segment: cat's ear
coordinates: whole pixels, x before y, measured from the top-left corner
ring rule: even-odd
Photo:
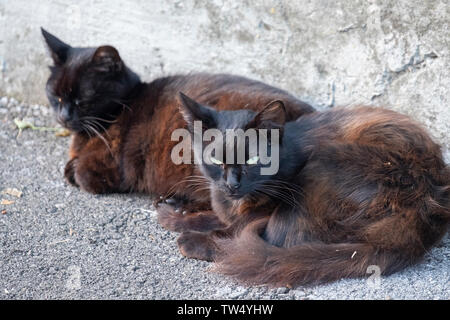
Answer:
[[[276,128],[282,128],[286,121],[286,110],[284,104],[281,100],[275,100],[266,105],[263,110],[260,111],[247,126],[247,128],[263,128],[267,129]]]
[[[214,110],[204,106],[187,96],[181,92],[179,92],[179,95],[181,103],[179,106],[180,111],[188,125],[188,129],[192,130],[194,125],[194,121],[202,121],[202,128],[206,129],[214,128],[216,125],[214,118]]]
[[[111,73],[120,72],[123,67],[123,63],[118,51],[114,47],[106,45],[107,46],[102,46],[98,47],[92,57],[92,61],[94,69],[99,72],[106,73]]]
[[[48,32],[43,28],[41,26],[41,31],[47,45],[49,49],[50,53],[55,65],[57,66],[62,65],[66,62],[68,55],[68,53],[71,48],[71,46],[65,43],[53,35]]]

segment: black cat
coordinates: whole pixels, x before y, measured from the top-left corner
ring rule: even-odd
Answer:
[[[56,113],[58,121],[73,132],[73,138],[70,150],[70,159],[65,168],[65,176],[70,183],[92,193],[124,192],[135,191],[154,195],[171,197],[209,207],[209,192],[196,188],[192,181],[198,173],[194,167],[187,164],[175,165],[171,160],[171,151],[176,142],[171,140],[171,133],[176,129],[182,128],[186,125],[178,109],[178,92],[183,91],[203,102],[211,105],[218,109],[235,109],[244,108],[259,110],[271,100],[283,98],[286,102],[288,119],[295,119],[304,114],[312,112],[313,108],[284,91],[260,82],[237,76],[222,74],[201,74],[179,75],[159,78],[149,83],[142,82],[136,74],[126,66],[116,49],[110,46],[103,46],[92,48],[74,48],[42,29],[42,32],[54,62],[46,88],[48,98]]]
[[[281,101],[274,101],[259,113],[249,110],[217,111],[184,97],[182,111],[187,122],[202,121],[207,128],[216,128],[225,134],[226,129],[280,129],[279,171],[272,175],[263,175],[259,172],[264,165],[247,154],[245,164],[232,164],[234,159],[215,159],[212,164],[202,163],[201,171],[209,181],[213,209],[218,219],[213,220],[211,211],[187,217],[176,213],[169,205],[159,207],[159,221],[168,229],[183,232],[177,240],[181,253],[188,257],[216,261],[218,270],[246,283],[276,286],[296,286],[336,280],[345,277],[363,277],[371,265],[377,266],[382,274],[390,274],[419,261],[428,250],[440,240],[447,231],[450,219],[450,170],[443,160],[440,148],[421,127],[406,116],[380,108],[361,107],[353,109],[338,109],[306,115],[293,122],[286,122],[285,109]],[[274,148],[273,143],[266,148]]]

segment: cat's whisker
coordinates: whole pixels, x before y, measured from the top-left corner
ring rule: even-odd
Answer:
[[[289,194],[295,201],[295,192],[292,192],[296,190],[290,190],[280,186],[276,185],[266,185],[266,187],[267,187],[278,190],[280,192],[284,194],[287,194],[284,192],[289,192]]]
[[[270,197],[274,197],[286,202],[295,207],[299,206],[299,203],[295,196],[296,194],[300,197],[303,196],[301,192],[292,188],[286,186],[289,185],[293,186],[295,185],[279,180],[272,180],[270,181],[266,181],[262,183],[258,182],[254,182],[249,184],[250,188],[254,187],[254,192],[259,192],[259,194],[263,194]],[[285,186],[281,186],[280,184],[284,184]]]
[[[268,195],[260,192],[261,191],[255,190],[253,192],[248,195],[252,197],[254,201],[257,201],[258,199],[258,197],[268,197]]]
[[[171,186],[171,187],[166,193],[164,197],[167,198],[172,196],[175,194],[172,194],[173,190],[181,184],[184,183],[194,182],[205,183],[210,183],[209,180],[202,176],[196,175],[192,175],[185,178]],[[189,186],[190,185],[186,186],[189,187]]]
[[[210,189],[210,187],[204,187],[202,188],[198,188],[193,191],[193,193],[197,193],[205,191],[209,191]]]
[[[92,129],[91,125],[86,123],[85,122],[84,126],[87,130],[88,134],[89,132],[90,137],[95,137],[96,135],[94,131]]]
[[[98,122],[99,121],[91,120],[84,120],[88,122],[95,127],[99,128],[97,129],[102,129],[108,137],[109,138],[111,138],[108,132],[105,127]]]
[[[128,109],[131,113],[133,110],[131,108],[122,101],[120,100],[113,100],[113,102],[120,104],[124,109]]]
[[[302,193],[298,190],[294,189],[290,187],[282,186],[276,183],[271,184],[269,183],[264,183],[262,186],[272,190],[277,190],[277,192],[282,194],[285,196],[283,197],[288,197],[292,199],[292,203],[293,201],[298,207],[299,201],[296,199],[299,197],[303,197],[303,193]]]
[[[103,135],[101,135],[101,133],[97,131],[94,127],[90,125],[91,130],[103,141],[111,155],[112,157],[113,155],[113,154],[108,142],[107,141]]]
[[[267,188],[261,189],[258,190],[258,191],[269,196],[275,197],[276,198],[282,201],[287,203],[293,207],[298,207],[299,205],[296,200],[295,198],[290,197],[286,194],[278,190],[269,188],[265,187]]]
[[[276,180],[272,180],[264,182],[264,184],[268,184],[276,186],[287,189],[301,196],[303,196],[304,195],[299,186],[295,184],[280,180],[274,179]]]
[[[88,135],[90,140],[92,137],[92,136],[89,128],[83,123],[81,123],[81,124],[83,131],[85,131]]]
[[[85,120],[96,120],[108,123],[117,123],[118,120],[117,119],[115,120],[108,120],[103,118],[92,116],[85,116],[79,119],[82,121]]]

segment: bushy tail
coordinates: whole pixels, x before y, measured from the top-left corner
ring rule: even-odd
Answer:
[[[313,243],[302,244],[289,248],[281,248],[273,246],[263,240],[259,235],[261,231],[265,226],[267,220],[260,220],[250,224],[242,231],[238,237],[230,239],[218,239],[217,243],[222,253],[217,259],[216,271],[232,277],[243,283],[258,285],[264,284],[275,287],[282,286],[293,287],[301,285],[309,285],[333,281],[343,278],[369,276],[367,267],[374,265],[379,266],[381,274],[389,274],[415,262],[416,258],[400,253],[380,251],[369,245],[362,243],[349,243],[335,244]]]

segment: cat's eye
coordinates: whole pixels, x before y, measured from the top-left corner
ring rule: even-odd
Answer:
[[[259,160],[259,156],[255,156],[251,158],[246,161],[246,164],[251,165],[257,164],[258,160]]]
[[[216,165],[223,165],[223,162],[211,156],[210,159],[211,162]]]
[[[58,103],[62,103],[62,98],[58,97],[57,99]]]

